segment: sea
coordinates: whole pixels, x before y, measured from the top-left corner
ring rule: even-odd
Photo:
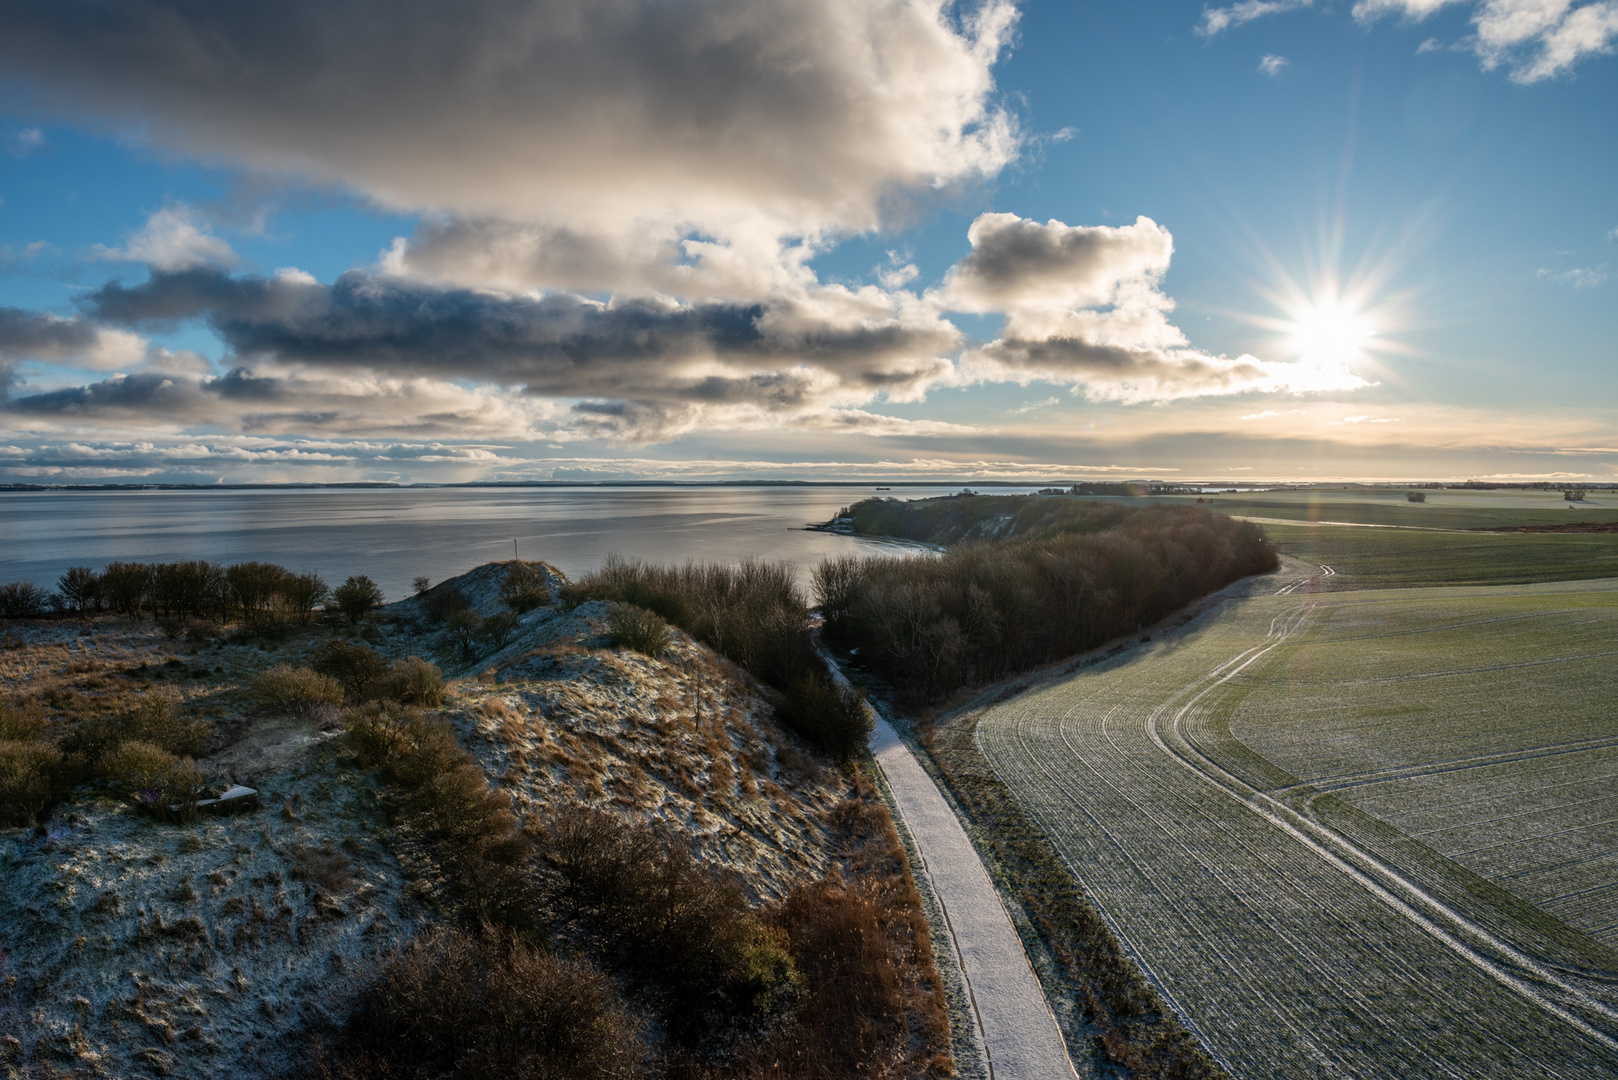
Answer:
[[[547,561],[574,579],[600,566],[610,553],[653,563],[738,562],[749,557],[792,563],[805,586],[816,563],[846,553],[888,556],[916,554],[918,547],[808,530],[854,502],[876,496],[908,499],[935,497],[959,489],[915,487],[681,485],[677,486],[62,490],[0,492],[0,582],[29,581],[49,590],[69,566],[101,567],[109,561],[161,562],[204,559],[226,564],[256,560],[319,573],[330,586],[358,573],[372,577],[391,601],[408,597],[419,575],[436,583],[488,562],[516,558]],[[995,493],[1018,493],[1028,489],[996,488]]]

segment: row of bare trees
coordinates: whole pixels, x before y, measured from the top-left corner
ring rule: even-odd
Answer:
[[[336,589],[330,589],[317,573],[296,573],[276,564],[254,561],[226,565],[200,560],[165,563],[110,562],[99,571],[87,566],[70,567],[58,580],[57,604],[61,610],[85,616],[108,610],[134,619],[148,613],[164,619],[209,618],[258,625],[273,623],[308,624],[318,609],[340,610],[354,622],[383,600],[381,590],[365,575],[352,576]]]

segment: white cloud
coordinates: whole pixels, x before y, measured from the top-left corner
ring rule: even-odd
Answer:
[[[211,233],[201,214],[189,204],[175,203],[153,213],[123,248],[109,248],[101,244],[95,247],[96,258],[144,263],[160,271],[177,271],[206,266],[233,267],[240,261],[229,243]]]
[[[1465,44],[1478,55],[1485,69],[1506,65],[1514,82],[1531,83],[1569,73],[1579,61],[1591,56],[1611,53],[1618,38],[1618,0],[1596,0],[1575,6],[1572,0],[1358,0],[1353,9],[1355,18],[1366,25],[1386,15],[1397,15],[1409,21],[1421,21],[1444,7],[1459,3],[1471,3],[1474,34]]]
[[[1275,54],[1267,54],[1261,60],[1257,68],[1258,72],[1272,78],[1276,77],[1291,63],[1286,58]]]
[[[1440,50],[1442,46],[1441,42],[1435,37],[1430,37],[1423,40],[1417,48],[1417,54],[1422,55]]]
[[[1222,8],[1204,8],[1202,20],[1195,29],[1198,34],[1211,37],[1229,29],[1266,16],[1312,6],[1312,0],[1244,0],[1238,3]]]
[[[14,156],[20,158],[28,156],[43,145],[44,141],[43,131],[36,127],[28,127],[13,132],[4,137],[4,142],[8,151]]]
[[[1603,263],[1592,267],[1577,267],[1562,271],[1555,271],[1548,268],[1539,268],[1535,275],[1542,280],[1550,280],[1573,285],[1576,288],[1593,288],[1607,282],[1611,264]]]
[[[1060,399],[1055,395],[1035,402],[1029,402],[1009,411],[1013,415],[1022,415],[1058,404]]]

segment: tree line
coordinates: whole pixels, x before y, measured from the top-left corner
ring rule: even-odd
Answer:
[[[147,613],[161,619],[212,618],[222,622],[238,621],[254,626],[276,623],[308,624],[317,610],[340,612],[354,623],[384,601],[381,589],[366,575],[353,575],[333,590],[314,572],[295,573],[279,565],[255,561],[224,565],[199,559],[167,563],[109,562],[99,572],[88,566],[72,566],[59,578],[56,592],[48,592],[29,582],[14,582],[0,587],[0,618],[37,618],[48,614],[89,616],[108,611],[137,620]]]
[[[1257,526],[1191,506],[1138,507],[1001,497],[989,505],[961,498],[912,504],[882,503],[869,513],[894,535],[971,535],[982,521],[1007,519],[1027,525],[1026,534],[992,543],[968,543],[938,557],[880,558],[849,555],[822,563],[812,582],[830,642],[859,651],[859,661],[913,700],[934,700],[965,686],[989,681],[1095,647],[1115,637],[1135,633],[1187,603],[1243,577],[1277,568],[1278,555]]]

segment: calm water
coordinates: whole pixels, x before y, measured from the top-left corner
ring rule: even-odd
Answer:
[[[360,572],[371,576],[392,600],[408,596],[413,578],[424,574],[436,582],[490,561],[512,558],[514,539],[521,558],[547,560],[573,578],[599,566],[609,553],[653,562],[738,561],[749,556],[795,562],[802,578],[824,557],[852,551],[893,554],[903,549],[871,541],[804,531],[805,523],[826,521],[842,506],[877,493],[871,487],[653,487],[645,488],[485,489],[331,489],[226,491],[0,492],[0,583],[26,579],[48,588],[72,564],[99,567],[112,560],[151,562],[203,559],[227,563],[259,559],[321,574],[330,585]],[[945,493],[948,489],[896,487],[882,495],[917,499]]]

